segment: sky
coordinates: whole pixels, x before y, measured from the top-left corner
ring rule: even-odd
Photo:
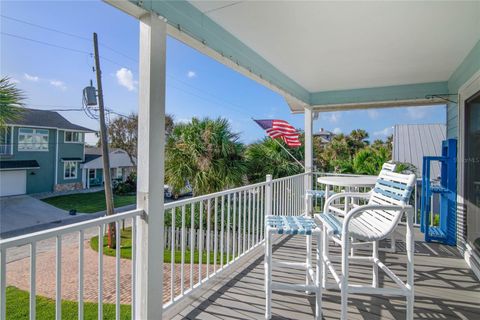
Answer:
[[[92,37],[93,32],[98,33],[105,104],[108,109],[123,114],[137,112],[138,98],[138,55],[139,25],[137,20],[100,1],[1,1],[0,76],[9,76],[25,94],[27,107],[51,110],[70,110],[59,112],[73,123],[98,130],[98,120],[91,119],[82,111],[74,111],[82,108],[82,89],[95,79],[92,54],[93,50]],[[250,119],[283,119],[300,129],[304,128],[303,115],[293,115],[282,96],[172,38],[167,38],[167,75],[166,110],[177,121],[185,122],[194,117],[223,117],[229,120],[234,131],[240,133],[241,142],[250,143],[265,137],[264,132]],[[314,132],[322,128],[337,133],[348,133],[354,129],[361,128],[367,130],[371,139],[384,139],[392,133],[394,124],[446,123],[445,106],[366,110],[322,113],[314,123]],[[86,142],[95,143],[97,138],[90,134]]]

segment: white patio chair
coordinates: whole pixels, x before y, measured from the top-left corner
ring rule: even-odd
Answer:
[[[407,319],[413,319],[413,305],[414,301],[413,278],[414,267],[413,260],[414,249],[413,226],[414,209],[408,203],[416,179],[414,174],[407,175],[395,173],[387,170],[382,170],[378,178],[374,189],[368,193],[343,193],[327,198],[323,213],[315,215],[316,219],[320,220],[323,226],[322,257],[322,286],[326,288],[330,286],[327,282],[327,272],[331,273],[336,283],[332,285],[341,289],[341,319],[347,319],[347,305],[349,293],[362,293],[383,295],[406,296],[407,304],[406,313]],[[405,283],[378,258],[378,242],[390,236],[400,221],[405,212],[407,219],[406,241],[407,261],[407,282]],[[349,260],[369,260],[373,265],[372,286],[366,286],[349,284]],[[329,209],[332,202],[343,197],[368,199],[368,203],[351,209],[344,217],[339,217],[334,211]],[[373,242],[373,252],[371,257],[349,255],[349,248],[356,244],[352,242],[351,238],[362,241],[361,246],[366,242]],[[329,257],[329,239],[341,246],[341,274],[337,273]],[[400,288],[378,288],[378,268],[382,269]]]

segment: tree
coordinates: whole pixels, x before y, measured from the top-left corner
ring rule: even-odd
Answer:
[[[118,148],[124,150],[128,155],[132,163],[136,164],[138,137],[138,114],[132,113],[127,117],[118,117],[113,120],[108,127],[109,140],[111,148]],[[172,115],[166,115],[165,120],[165,129],[166,135],[170,134],[173,129],[174,123]],[[98,144],[100,146],[100,139]]]
[[[6,124],[10,122],[18,119],[21,115],[23,111],[24,106],[23,101],[25,97],[22,91],[16,87],[8,77],[4,77],[0,79],[0,128],[4,128]]]
[[[136,164],[137,151],[138,135],[138,115],[133,113],[126,117],[117,117],[109,124],[108,129],[109,140],[111,148],[118,148],[124,150],[128,155],[132,163]]]
[[[353,172],[359,174],[378,175],[380,172],[384,163],[390,160],[389,152],[387,148],[383,146],[377,148],[367,147],[361,150],[357,153],[353,159]]]
[[[257,182],[264,181],[267,174],[271,174],[273,178],[278,178],[296,174],[303,172],[304,170],[277,142],[267,136],[261,141],[248,146],[245,152],[245,159],[247,167],[247,175],[249,182]],[[291,154],[301,162],[304,161],[304,147],[294,148],[289,148],[283,141],[277,140],[289,150]]]
[[[206,118],[202,119],[192,118],[192,122],[176,124],[167,140],[165,166],[165,175],[166,181],[172,188],[174,193],[178,193],[188,182],[192,187],[194,195],[199,195],[211,193],[241,185],[245,172],[245,165],[243,159],[244,146],[239,141],[239,134],[232,132],[228,120],[220,118],[214,120]]]

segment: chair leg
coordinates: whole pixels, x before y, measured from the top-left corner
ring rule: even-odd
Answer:
[[[317,290],[316,293],[316,302],[315,315],[315,319],[322,319],[322,287],[320,279],[321,273],[323,274],[323,270],[321,253],[322,241],[322,235],[319,234],[317,237],[316,256],[316,262],[315,285]]]
[[[326,263],[324,257],[328,257],[329,255],[329,245],[328,247],[329,241],[326,227],[324,227],[323,230],[322,235],[323,239],[322,244],[322,288],[326,288],[327,279],[327,275],[329,271]]]
[[[406,319],[409,320],[413,319],[414,315],[414,244],[415,246],[414,240],[413,217],[413,213],[409,212],[407,215],[406,245],[407,255],[407,285],[409,288],[410,293],[407,297],[407,301]]]
[[[354,251],[354,247],[352,244],[351,249],[350,252],[351,250],[351,256],[354,256],[355,250]],[[356,241],[355,238],[352,237],[351,240],[352,243],[354,243]]]
[[[348,236],[343,240],[342,251],[342,267],[341,290],[341,320],[346,320],[348,317],[348,290],[349,268],[349,238]]]
[[[311,283],[311,281],[308,269],[311,268],[312,264],[311,258],[312,244],[312,236],[307,234],[306,239],[306,281],[306,285],[310,285]],[[307,289],[305,293],[310,294],[310,293]]]
[[[271,297],[272,293],[271,286],[272,278],[271,280],[272,274],[272,237],[271,233],[267,230],[265,242],[265,260],[264,264],[265,272],[265,284],[266,302],[265,319],[271,319]]]
[[[377,288],[378,286],[378,266],[375,261],[377,258],[378,260],[378,253],[379,241],[374,241],[373,244],[372,256],[374,260],[372,268],[372,287]]]
[[[396,243],[395,236],[392,232],[391,239],[391,252],[394,253],[396,252]]]

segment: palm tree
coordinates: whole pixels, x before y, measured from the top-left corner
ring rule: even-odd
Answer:
[[[23,101],[25,98],[22,91],[16,87],[14,83],[7,77],[0,78],[0,128],[4,128],[6,124],[14,120],[16,120],[20,117],[23,110]]]
[[[361,150],[357,153],[353,159],[353,169],[355,173],[359,174],[378,175],[381,170],[383,164],[389,160],[390,160],[389,152],[387,148],[383,146],[377,148],[367,147]]]
[[[176,125],[167,139],[166,151],[165,172],[166,181],[173,189],[174,193],[178,193],[189,182],[195,195],[199,195],[211,193],[241,185],[245,172],[245,165],[242,157],[244,149],[243,145],[239,142],[239,134],[232,132],[228,120],[220,118],[214,120],[206,118],[202,119],[193,118],[190,123]]]
[[[294,160],[291,157],[277,142],[270,138],[266,137],[261,141],[248,146],[245,152],[245,158],[247,166],[247,174],[249,182],[257,182],[264,181],[267,174],[271,174],[273,178],[277,178],[297,174],[303,172],[303,168]],[[298,148],[290,148],[279,139],[278,142],[285,146],[295,158],[302,162],[304,158],[303,146]]]

